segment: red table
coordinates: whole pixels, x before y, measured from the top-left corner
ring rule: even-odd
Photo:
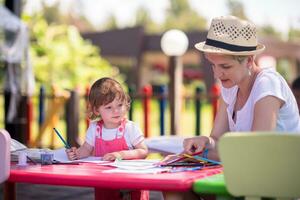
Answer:
[[[117,173],[103,173],[106,169],[111,169],[111,167],[98,165],[89,163],[82,163],[78,165],[68,165],[70,164],[62,165],[45,165],[41,166],[40,164],[21,167],[12,164],[10,172],[10,176],[5,185],[5,199],[15,199],[15,183],[20,182],[27,183],[42,184],[59,185],[70,186],[91,187],[95,187],[95,194],[104,189],[134,189],[155,190],[166,191],[166,198],[173,198],[176,194],[176,199],[180,199],[180,196],[182,196],[183,192],[188,192],[192,190],[193,182],[202,178],[220,173],[222,170],[221,168],[207,169],[198,171],[194,171],[173,173],[147,174]],[[96,194],[94,199],[97,199]]]

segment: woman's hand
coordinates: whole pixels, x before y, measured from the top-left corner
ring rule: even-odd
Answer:
[[[106,161],[113,161],[118,158],[122,158],[121,154],[118,152],[111,152],[113,153],[108,153],[103,156],[103,160]]]
[[[78,159],[77,153],[75,152],[77,152],[77,148],[75,147],[73,147],[69,149],[66,149],[66,152],[69,160],[74,160]]]
[[[194,152],[199,152],[204,150],[206,146],[209,142],[209,137],[205,136],[197,136],[199,137],[194,137],[185,139],[183,142],[184,153],[191,154],[196,153]]]

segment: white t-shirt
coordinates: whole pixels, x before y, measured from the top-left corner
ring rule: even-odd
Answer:
[[[221,88],[221,93],[224,100],[227,105],[227,111],[230,131],[251,131],[253,121],[254,107],[256,102],[264,97],[269,96],[274,96],[282,100],[284,103],[282,107],[279,110],[276,126],[276,131],[296,132],[300,132],[300,120],[299,113],[296,101],[294,96],[286,81],[284,79],[274,68],[264,68],[257,76],[247,101],[241,110],[237,111],[236,116],[236,123],[233,121],[232,116],[237,94],[238,89],[237,85],[231,88]]]
[[[126,123],[124,136],[129,149],[134,149],[134,146],[138,144],[144,140],[144,137],[140,129],[134,122],[127,120]],[[93,121],[95,122],[91,122],[87,131],[85,141],[89,144],[94,147],[95,146],[96,130],[97,121]],[[103,127],[102,130],[102,139],[107,141],[112,140],[116,138],[118,132],[118,128],[111,129],[107,129]]]

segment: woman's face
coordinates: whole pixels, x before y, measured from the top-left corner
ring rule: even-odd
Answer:
[[[205,56],[211,64],[211,65],[213,69],[215,79],[219,79],[223,87],[228,88],[230,88],[236,85],[240,85],[238,84],[243,80],[245,76],[249,76],[249,74],[247,66],[247,59],[243,60],[245,61],[240,62],[232,57],[233,56],[226,55],[207,53],[206,52]]]

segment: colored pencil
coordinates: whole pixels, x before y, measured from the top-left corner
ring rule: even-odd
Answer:
[[[60,139],[63,143],[67,149],[68,149],[72,148],[70,146],[63,138],[56,128],[53,128],[56,134],[58,135]]]

